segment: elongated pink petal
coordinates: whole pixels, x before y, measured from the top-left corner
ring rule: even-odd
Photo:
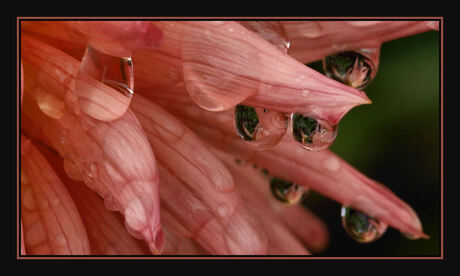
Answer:
[[[64,185],[46,160],[35,147],[33,144],[29,144],[22,155],[21,162],[21,214],[24,225],[24,234],[26,250],[30,255],[84,255],[90,253],[90,249],[86,231],[77,209],[74,204]],[[22,136],[23,141],[28,138]]]
[[[294,182],[300,185],[304,185],[330,198],[349,206],[353,207],[379,219],[405,233],[410,233],[416,237],[427,237],[423,232],[421,223],[415,212],[405,203],[384,186],[368,178],[352,167],[329,150],[325,150],[317,152],[309,152],[296,145],[289,137],[285,137],[278,146],[269,150],[259,151],[252,148],[236,137],[233,112],[212,113],[185,103],[156,99],[157,103],[165,106],[174,114],[182,117],[184,122],[201,138],[217,148],[230,153],[237,157],[254,163],[267,169],[274,175]]]
[[[68,51],[77,57],[82,54],[81,47],[88,44],[97,49],[110,55],[122,57],[130,56],[132,50],[143,49],[152,49],[157,47],[161,44],[163,35],[159,29],[147,21],[38,21],[23,21],[21,27],[23,32],[31,34],[45,42],[51,42],[52,45],[67,52]]]
[[[254,169],[250,168],[251,167],[243,168],[237,164],[231,156],[222,152],[214,151],[219,158],[226,166],[232,174],[234,180],[237,184],[238,189],[242,195],[245,203],[248,207],[250,209],[254,211],[261,222],[267,234],[269,247],[268,254],[275,255],[311,255],[302,244],[289,230],[280,220],[275,217],[268,202],[264,197],[263,193],[260,193],[261,183],[254,183],[254,177],[247,177],[254,173]]]
[[[321,59],[326,56],[341,52],[366,48],[372,48],[380,45],[384,42],[440,28],[438,22],[434,21],[367,21],[354,20],[350,21],[281,21],[285,27],[291,42],[288,53],[302,63],[309,63]]]
[[[83,183],[84,182],[71,180],[65,173],[63,165],[63,160],[56,154],[42,146],[38,148],[51,164],[58,175],[65,185],[76,205],[80,213],[88,234],[91,248],[91,253],[95,255],[142,255],[146,253],[137,243],[135,239],[129,234],[123,224],[117,218],[114,212],[109,211],[106,207],[111,207],[110,198],[106,198],[105,201]]]
[[[159,162],[159,172],[162,183],[161,196],[162,207],[166,210],[183,225],[202,247],[214,254],[265,254],[265,245],[264,232],[243,206],[239,195],[236,191],[231,175],[219,161],[192,132],[175,118],[159,107],[138,95],[134,95],[131,106],[142,125]]]
[[[79,60],[81,59],[86,48],[86,40],[82,33],[74,29],[60,21],[21,21],[21,34],[26,34],[30,37],[50,45],[66,53]]]
[[[154,51],[138,51],[133,53],[133,60],[136,65],[135,74],[137,88],[148,87],[169,86],[188,92],[192,99],[205,109],[216,111],[226,110],[243,101],[248,104],[288,112],[307,113],[335,124],[354,106],[371,102],[364,93],[330,79],[281,52],[269,43],[235,22],[222,22],[205,21],[201,22],[154,22],[165,34],[163,45]]]
[[[247,163],[244,165],[237,164],[231,156],[220,151],[219,150],[217,155],[226,165],[232,173],[235,180],[238,184],[244,182],[244,184],[249,183],[257,194],[265,200],[265,208],[271,210],[271,216],[274,216],[279,221],[283,222],[288,229],[300,240],[307,245],[307,248],[316,252],[320,252],[326,248],[329,241],[329,237],[327,228],[323,221],[306,208],[300,205],[287,205],[276,200],[270,190],[269,179],[262,174],[260,170],[255,168]]]
[[[121,57],[130,56],[131,50],[156,48],[161,44],[163,35],[160,29],[146,21],[64,21],[62,23],[67,25],[76,32],[81,32],[87,39],[87,43],[97,49],[113,56],[119,56]]]
[[[79,63],[74,59],[60,51],[40,42],[23,37],[22,59],[24,63],[25,83],[25,93],[23,107],[22,126],[24,131],[55,149],[64,158],[68,174],[75,179],[84,180],[87,185],[103,197],[112,197],[116,209],[124,214],[128,230],[147,241],[153,253],[160,253],[163,245],[163,238],[161,232],[159,204],[159,183],[154,156],[142,129],[134,114],[129,110],[119,119],[109,122],[95,120],[81,113],[74,94],[74,82]]]

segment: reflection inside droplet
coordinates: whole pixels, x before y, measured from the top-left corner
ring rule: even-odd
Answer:
[[[332,127],[326,121],[318,120],[312,117],[304,116],[299,114],[293,113],[291,116],[292,130],[293,137],[297,141],[299,145],[308,150],[313,151],[317,151],[325,149],[329,147],[334,141],[337,135],[337,126]]]
[[[307,190],[303,187],[296,184],[277,177],[270,177],[270,188],[272,193],[275,198],[284,203],[291,204],[295,204],[299,202],[302,198]]]
[[[288,126],[288,118],[283,113],[276,111],[242,105],[237,105],[235,108],[235,121],[237,133],[243,140],[249,142],[260,149],[272,147],[279,143],[285,134]]]
[[[341,212],[342,224],[348,235],[352,237],[355,240],[362,243],[367,243],[372,242],[380,238],[385,232],[387,228],[386,224],[378,220],[352,208],[347,206],[342,206]]]
[[[99,120],[108,121],[116,119],[122,116],[128,108],[133,94],[134,82],[133,66],[131,57],[121,57],[111,56],[95,49],[88,45],[80,65],[75,85],[75,92],[79,100],[79,103],[83,111],[92,117]]]
[[[378,63],[379,49],[376,48],[371,51],[368,49],[362,49],[358,51],[349,51],[326,57],[323,60],[323,68],[327,76],[359,90],[363,89],[368,85],[369,85],[376,75],[378,67]]]

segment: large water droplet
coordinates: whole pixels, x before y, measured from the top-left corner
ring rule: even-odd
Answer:
[[[87,114],[96,119],[104,121],[109,121],[114,120],[122,116],[128,108],[133,94],[134,84],[133,64],[130,57],[121,57],[111,56],[95,49],[88,45],[80,65],[75,86],[75,91],[79,101],[81,109]]]
[[[35,90],[36,100],[39,107],[42,112],[48,116],[55,119],[61,119],[65,113],[66,107],[65,102],[59,98],[49,91],[47,91],[40,86],[37,86]]]
[[[285,53],[287,52],[290,46],[290,43],[288,35],[282,23],[278,21],[239,21],[239,23],[249,30],[255,33],[265,40],[269,42]]]
[[[341,212],[342,224],[348,234],[355,240],[362,243],[367,243],[372,242],[380,238],[385,232],[387,228],[386,224],[378,220],[352,208],[347,206],[342,206]]]
[[[357,51],[349,51],[326,57],[323,60],[323,68],[327,76],[343,83],[357,89],[361,90],[371,83],[371,82],[375,77],[377,72],[379,60],[379,54],[380,50],[377,48],[361,49]]]
[[[271,111],[266,109],[258,108],[242,105],[237,105],[235,108],[235,121],[237,133],[243,140],[248,142],[261,149],[272,147],[279,143],[285,134],[288,126],[288,118],[283,113],[276,111]]]
[[[334,141],[337,135],[337,126],[331,127],[327,122],[310,117],[305,116],[298,114],[294,113],[291,115],[292,129],[292,133],[294,138],[298,143],[299,145],[308,150],[313,151],[317,151],[322,150],[329,147]]]
[[[270,177],[270,187],[271,191],[275,198],[284,203],[291,204],[295,204],[299,202],[302,198],[307,190],[303,187],[291,182],[275,177]]]

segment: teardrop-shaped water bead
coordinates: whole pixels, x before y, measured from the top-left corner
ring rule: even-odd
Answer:
[[[66,110],[65,102],[51,92],[47,90],[39,85],[38,84],[34,91],[35,97],[40,110],[46,115],[50,117],[58,120],[62,118]]]
[[[354,51],[349,51],[326,57],[323,60],[323,68],[327,76],[333,79],[341,82],[354,88],[361,90],[371,83],[375,77],[378,69],[380,50],[379,48],[367,48]]]
[[[235,121],[237,134],[245,141],[249,142],[260,149],[265,149],[274,146],[279,143],[287,131],[288,123],[288,118],[283,113],[276,111],[271,111],[266,109],[258,108],[242,105],[237,105],[235,108]]]
[[[269,42],[275,46],[283,52],[287,52],[290,46],[290,42],[288,34],[283,24],[279,21],[239,21],[239,23],[249,30],[255,33],[265,40]]]
[[[108,55],[88,45],[80,65],[75,85],[75,92],[82,110],[90,116],[96,119],[104,121],[111,121],[119,118],[127,111],[133,94],[134,82],[133,66],[131,57],[119,57]]]
[[[361,243],[369,243],[374,241],[380,238],[385,232],[387,228],[386,224],[366,214],[351,208],[347,206],[342,206],[341,212],[342,224],[348,235],[352,237],[355,240]]]
[[[271,191],[275,198],[284,203],[289,204],[295,204],[299,202],[302,198],[307,190],[303,187],[296,184],[277,177],[270,177],[270,187]]]
[[[299,114],[293,113],[291,116],[292,129],[292,133],[294,138],[298,143],[302,147],[308,150],[313,151],[317,151],[325,149],[329,147],[334,141],[337,135],[337,126],[332,127],[326,121],[318,120],[312,117],[304,116]]]

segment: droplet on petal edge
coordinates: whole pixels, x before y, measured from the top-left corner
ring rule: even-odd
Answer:
[[[281,202],[292,205],[300,202],[302,198],[307,190],[303,187],[291,182],[275,177],[270,177],[270,189],[275,198]]]
[[[242,105],[237,105],[235,108],[235,121],[237,134],[245,141],[246,141],[260,149],[266,149],[274,146],[279,143],[287,131],[288,123],[288,119],[283,113],[276,111],[271,111],[266,109],[258,108]]]
[[[265,40],[277,47],[281,51],[286,54],[290,46],[290,40],[286,30],[284,26],[281,22],[277,21],[239,21],[239,23],[249,30],[255,33]]]
[[[88,45],[83,57],[79,68],[75,85],[75,92],[81,108],[85,113],[94,118],[103,121],[109,121],[117,119],[123,115],[128,109],[134,90],[134,76],[133,65],[131,57],[119,57],[108,55]]]
[[[61,100],[52,93],[48,91],[45,91],[41,86],[36,86],[35,91],[36,100],[40,110],[46,115],[50,117],[58,120],[62,118],[66,110],[66,106],[65,102]]]
[[[321,120],[318,120],[312,117],[304,116],[299,114],[293,113],[291,116],[292,130],[292,134],[295,140],[299,145],[305,149],[312,151],[317,151],[325,149],[329,147],[334,141],[337,135],[337,126],[332,127],[328,123]]]
[[[378,239],[385,233],[388,226],[384,223],[378,220],[352,208],[347,206],[342,206],[341,213],[342,224],[344,228],[348,235],[358,242],[363,243],[368,243],[376,241]]]
[[[377,49],[363,49],[356,51],[349,51],[326,57],[323,60],[323,69],[328,77],[343,83],[357,89],[361,90],[368,86],[376,76],[378,65],[378,57],[380,49],[376,48]]]

